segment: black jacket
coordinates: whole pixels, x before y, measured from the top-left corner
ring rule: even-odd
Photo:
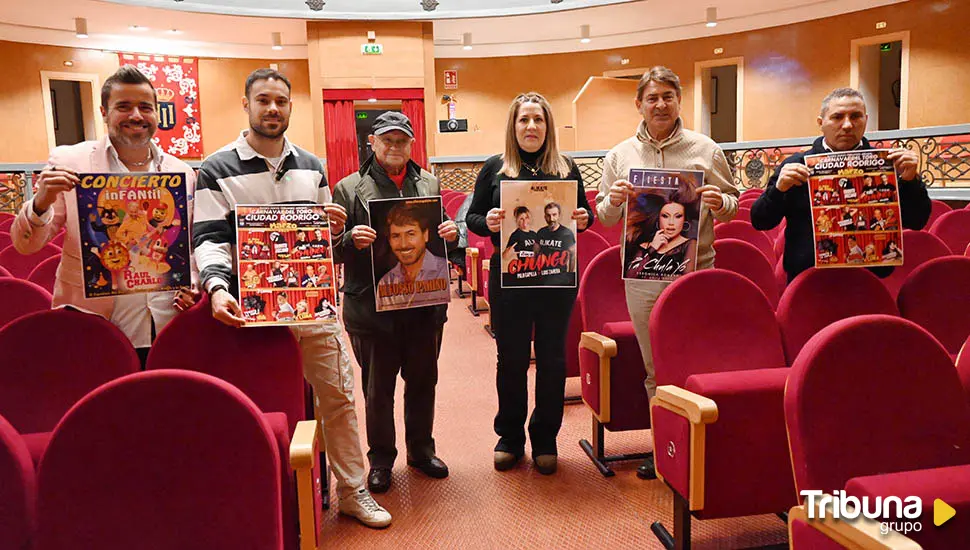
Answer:
[[[751,224],[758,230],[768,230],[777,226],[783,218],[787,220],[785,232],[784,268],[790,280],[803,271],[815,265],[815,251],[808,184],[792,187],[786,192],[778,191],[776,184],[781,170],[786,164],[795,163],[804,164],[804,156],[829,152],[823,146],[823,138],[819,137],[808,151],[796,153],[785,159],[768,181],[766,190],[751,208]],[[924,227],[930,216],[932,205],[925,186],[918,175],[911,181],[900,180],[898,186],[903,228],[919,230]],[[868,268],[878,276],[885,277],[892,273],[893,266]],[[863,138],[861,149],[873,149],[867,139]]]
[[[404,197],[436,196],[441,193],[436,178],[412,161],[408,163],[406,176],[400,191],[390,179],[372,154],[363,164],[358,172],[343,178],[334,188],[334,202],[344,207],[348,213],[345,234],[332,246],[335,263],[343,263],[345,267],[343,290],[344,294],[343,319],[347,332],[360,334],[375,333],[393,334],[397,325],[419,323],[436,330],[447,320],[447,304],[378,313],[376,309],[373,274],[370,247],[359,251],[354,245],[351,230],[356,225],[374,226],[371,222],[367,205],[368,200]],[[457,246],[457,242],[445,244],[449,251]],[[448,220],[447,215],[442,211],[443,220]]]
[[[500,181],[507,179],[511,179],[499,173],[503,164],[502,155],[495,155],[486,160],[478,175],[472,200],[466,219],[468,229],[481,236],[486,236],[490,237],[496,254],[500,254],[505,243],[499,243],[500,234],[491,232],[488,228],[486,221],[486,215],[491,208],[500,207]],[[578,167],[572,159],[567,157],[570,167],[570,173],[564,178],[557,175],[547,175],[541,171],[537,174],[532,174],[525,170],[521,170],[517,180],[577,180],[577,207],[587,210],[589,216],[587,227],[579,232],[591,228],[594,222],[594,215],[586,197],[582,176]],[[536,153],[530,154],[522,152],[523,159],[534,163],[538,157]]]

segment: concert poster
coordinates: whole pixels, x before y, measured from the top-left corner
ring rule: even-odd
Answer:
[[[577,265],[577,226],[571,215],[577,207],[577,182],[573,180],[536,181],[528,180],[511,180],[500,182],[500,202],[505,215],[501,228],[500,244],[502,288],[557,287],[574,288],[578,286]]]

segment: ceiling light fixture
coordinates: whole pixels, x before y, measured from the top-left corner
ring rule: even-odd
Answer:
[[[554,4],[558,4],[562,2],[564,0],[551,0],[551,3]]]
[[[272,50],[282,50],[283,48],[281,41],[281,32],[272,32]]]
[[[587,44],[591,42],[590,33],[590,25],[585,24],[580,26],[580,31],[581,35],[580,42],[584,44]]]
[[[167,31],[170,34],[176,35],[183,34],[183,31],[174,28]]]
[[[88,38],[87,22],[85,18],[77,17],[79,18],[75,18],[75,25],[76,37],[82,39]]]
[[[63,62],[64,66],[68,67],[72,67],[74,65],[73,61],[69,60]]]
[[[706,26],[710,28],[716,27],[718,23],[717,20],[717,7],[709,7],[706,11]]]
[[[435,0],[421,0],[421,5],[424,11],[434,11],[439,4],[439,2]]]
[[[306,0],[305,4],[313,11],[321,11],[326,2],[323,0]]]
[[[472,50],[472,33],[463,33],[462,38],[462,44],[463,50]]]
[[[376,103],[377,101],[377,99],[375,98],[368,98],[367,102],[368,101],[370,103]]]
[[[131,25],[127,28],[131,31],[147,31],[148,29],[147,27],[136,25]]]

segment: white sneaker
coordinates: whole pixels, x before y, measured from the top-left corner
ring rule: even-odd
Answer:
[[[340,499],[339,506],[339,513],[355,518],[366,526],[373,528],[383,528],[389,526],[393,518],[383,507],[379,505],[365,488],[361,488],[351,496],[346,498]]]

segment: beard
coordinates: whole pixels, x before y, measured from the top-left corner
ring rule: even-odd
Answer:
[[[259,119],[250,118],[250,127],[253,132],[263,137],[270,139],[275,139],[283,135],[288,128],[288,120],[279,119],[279,128],[274,131],[264,128],[263,127]]]
[[[144,136],[139,138],[127,134],[121,126],[109,128],[109,136],[113,142],[123,146],[131,148],[147,146],[151,141],[156,131],[155,127],[149,125],[144,128]]]

